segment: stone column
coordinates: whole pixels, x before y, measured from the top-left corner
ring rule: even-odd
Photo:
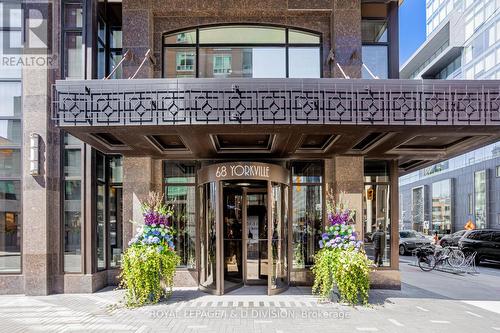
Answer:
[[[23,66],[22,73],[22,125],[23,129],[22,170],[22,273],[24,277],[24,292],[28,295],[47,295],[54,290],[56,275],[61,271],[59,266],[60,258],[60,236],[59,169],[60,165],[59,148],[59,130],[54,127],[50,115],[50,89],[54,71],[46,66],[32,66]],[[37,175],[30,175],[30,136],[33,132],[39,137],[38,150],[38,167],[39,171]],[[42,17],[47,18],[53,7],[36,4],[27,4],[26,12],[31,9],[43,12]],[[25,48],[25,57],[44,58],[48,56],[48,49],[40,53],[34,53],[30,48]],[[47,23],[46,37],[51,33],[50,28],[52,21]]]
[[[363,177],[364,173],[364,158],[361,156],[336,156],[333,158],[334,164],[334,177],[332,185],[336,201],[342,200],[342,202],[347,203],[356,213],[355,217],[356,221],[356,229],[359,234],[362,235],[363,201],[364,181]]]
[[[332,65],[333,71],[333,77],[338,78],[343,78],[341,71],[334,63],[338,63],[342,68],[347,76],[351,78],[361,78],[362,57],[361,26],[361,0],[332,0],[332,25],[331,29],[332,39],[333,61]]]
[[[122,3],[122,14],[123,20],[122,24],[123,36],[123,49],[125,53],[128,49],[133,53],[133,57],[131,61],[124,61],[123,66],[123,78],[127,78],[133,75],[140,65],[147,51],[151,48],[151,57],[153,58],[154,49],[153,48],[153,19],[152,6],[149,0],[140,1],[136,0],[124,0]],[[154,71],[153,65],[148,59],[135,78],[152,78]],[[160,62],[160,59],[155,60]]]
[[[124,157],[123,162],[123,238],[124,248],[126,248],[130,239],[132,238],[135,233],[135,226],[129,221],[142,222],[142,213],[140,205],[141,201],[145,200],[150,192],[153,188],[153,177],[154,165],[153,160],[149,157]]]
[[[25,285],[24,289],[27,295],[47,295],[49,291],[49,256],[47,202],[48,204],[47,168],[48,164],[46,160],[48,143],[48,136],[47,125],[48,121],[47,108],[48,103],[47,86],[47,69],[25,69],[23,71],[23,152],[22,156],[23,162],[22,174],[23,178],[22,186],[23,236],[23,270]],[[40,175],[36,176],[30,175],[30,133],[39,134],[39,163]]]

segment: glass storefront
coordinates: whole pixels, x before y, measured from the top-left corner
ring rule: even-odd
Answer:
[[[363,199],[363,230],[365,250],[369,258],[373,260],[378,267],[391,266],[391,241],[390,190],[389,163],[386,161],[379,161],[365,160],[365,181]]]
[[[319,242],[323,228],[323,161],[295,161],[291,163],[292,177],[292,227],[293,253],[292,267],[294,270],[301,269],[309,269],[313,264],[314,255],[319,249]]]
[[[181,259],[180,265],[185,267],[192,268],[196,267],[195,253],[196,233],[196,179],[197,163],[193,161],[165,161],[163,166],[164,178],[164,193],[166,202],[172,204],[175,213],[174,214],[173,224],[177,232],[175,239],[175,247]]]

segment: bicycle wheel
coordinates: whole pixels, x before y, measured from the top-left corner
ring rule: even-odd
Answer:
[[[460,267],[464,264],[465,260],[465,256],[463,252],[457,249],[453,249],[453,250],[449,252],[447,260],[448,264],[453,267]]]
[[[418,263],[419,267],[424,271],[429,271],[433,270],[436,264],[436,259],[434,255],[429,255],[419,258]]]

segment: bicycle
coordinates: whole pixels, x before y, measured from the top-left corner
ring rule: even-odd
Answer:
[[[443,249],[443,248],[436,249],[436,247],[431,245],[422,247],[416,249],[416,254],[418,261],[418,266],[424,271],[431,271],[439,264],[443,263],[447,263],[450,267],[455,268],[461,267],[465,261],[465,257],[462,251],[448,247]]]

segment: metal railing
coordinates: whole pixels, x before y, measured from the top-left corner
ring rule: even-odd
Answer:
[[[500,104],[499,81],[403,80],[326,79],[161,79],[57,81],[53,88],[52,105],[52,116],[59,126],[104,126],[182,124],[326,124],[367,125],[477,125],[500,126]]]

